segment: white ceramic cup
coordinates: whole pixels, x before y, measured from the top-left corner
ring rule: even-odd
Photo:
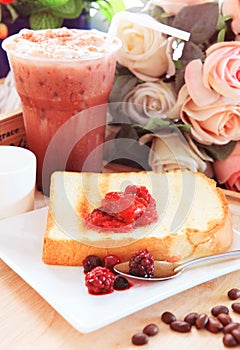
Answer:
[[[21,147],[11,146],[0,146],[0,219],[20,214],[34,209],[34,200],[36,177],[36,156],[30,151]]]

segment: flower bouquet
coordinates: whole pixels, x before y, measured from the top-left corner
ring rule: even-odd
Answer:
[[[151,0],[138,12],[120,12],[114,16],[108,32],[117,36],[122,40],[122,47],[118,54],[118,64],[116,77],[110,100],[110,114],[115,128],[121,116],[122,121],[116,136],[115,157],[128,164],[134,162],[142,168],[166,171],[177,168],[203,172],[217,180],[219,185],[234,191],[240,191],[240,43],[238,35],[240,31],[240,0],[209,1],[203,0]],[[135,141],[130,144],[123,142],[117,143],[118,139],[125,140],[130,139]]]

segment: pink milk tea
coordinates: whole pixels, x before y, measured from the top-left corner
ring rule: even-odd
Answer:
[[[52,156],[53,165],[51,170],[83,171],[81,170],[99,172],[102,166],[102,147],[105,135],[106,115],[106,106],[113,84],[116,65],[116,54],[121,45],[119,38],[114,38],[96,30],[84,30],[61,28],[36,31],[24,29],[17,34],[9,37],[4,41],[3,46],[7,53],[14,75],[16,87],[21,99],[28,147],[37,156],[37,182],[38,188],[42,189],[44,159],[49,145],[54,141],[54,137],[59,129],[75,115],[81,111],[89,109],[89,113],[79,114],[78,124],[81,130],[78,137],[77,133],[79,129],[67,124],[61,140],[54,144],[54,149],[57,154]],[[70,142],[73,136],[77,141],[65,160],[60,157],[66,157],[63,147]],[[90,108],[99,105],[104,105],[94,113]],[[92,154],[91,160],[84,168],[85,160]],[[59,159],[61,165],[57,164]]]

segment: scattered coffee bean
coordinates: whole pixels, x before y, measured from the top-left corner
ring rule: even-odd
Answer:
[[[228,314],[229,312],[229,310],[227,306],[223,305],[216,305],[218,306],[214,306],[211,311],[212,315],[216,317],[221,313]]]
[[[206,325],[208,321],[208,317],[207,314],[203,313],[201,315],[200,313],[196,319],[195,324],[195,325],[197,329],[201,329],[205,328]]]
[[[234,337],[231,333],[226,333],[228,334],[224,334],[223,339],[223,344],[227,347],[234,347],[238,345],[238,343]]]
[[[227,326],[226,325],[231,323],[232,322],[232,318],[227,314],[221,313],[217,316],[217,319],[221,322],[223,326]]]
[[[143,333],[136,333],[136,334],[132,336],[132,343],[135,345],[143,345],[148,343],[149,339],[148,335]]]
[[[177,321],[172,321],[170,324],[170,328],[175,331],[183,333],[190,332],[191,328],[191,324],[187,322],[183,321],[181,321],[175,320]]]
[[[240,314],[240,302],[236,302],[231,305],[231,306],[234,311],[239,314]]]
[[[223,332],[224,333],[229,333],[234,329],[238,328],[240,325],[240,324],[236,322],[233,322],[229,324],[225,326],[224,325]]]
[[[190,312],[192,313],[187,314],[184,319],[184,321],[190,323],[191,325],[195,325],[196,320],[198,316],[198,313],[194,312]]]
[[[208,321],[206,325],[206,329],[212,333],[216,333],[220,332],[223,328],[223,326],[221,322],[216,319],[212,318],[214,317],[210,317],[209,316]]]
[[[155,324],[148,324],[148,325],[144,327],[143,332],[143,333],[149,335],[147,336],[152,336],[156,335],[159,331],[159,329],[157,325]]]
[[[239,344],[240,344],[240,328],[235,328],[237,329],[232,330],[231,334],[232,334]]]
[[[228,294],[229,299],[234,300],[238,299],[239,297],[240,299],[240,289],[235,288],[231,288],[233,289],[229,290],[227,296]]]
[[[169,324],[171,324],[171,322],[176,321],[176,318],[174,314],[168,311],[167,311],[163,313],[161,317],[161,319],[164,323]]]

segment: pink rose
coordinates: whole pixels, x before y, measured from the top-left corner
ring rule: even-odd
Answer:
[[[224,160],[220,161],[221,160],[216,160],[213,165],[216,177],[220,185],[221,184],[225,184],[228,189],[234,191],[240,192],[240,141],[238,141],[232,153]]]
[[[237,102],[235,103],[221,96],[211,102],[206,90],[205,95],[201,92],[200,96],[204,99],[202,104],[201,101],[195,102],[189,93],[186,85],[185,84],[179,92],[178,103],[180,106],[180,116],[183,122],[191,125],[191,134],[194,139],[203,144],[215,144],[222,145],[227,143],[232,140],[240,140],[240,107]]]
[[[164,11],[165,12],[170,14],[175,15],[183,8],[187,6],[195,5],[212,2],[211,0],[177,0],[179,1],[173,0],[150,0],[148,6],[151,5],[157,6],[161,7]]]
[[[240,41],[230,41],[226,42],[217,43],[209,47],[206,51],[207,56],[203,66],[203,70],[202,77],[204,85],[209,87],[216,91],[220,94],[226,97],[240,99]]]
[[[222,13],[224,16],[229,15],[232,17],[231,27],[234,34],[237,35],[240,33],[240,1],[238,0],[224,0],[222,6]]]

